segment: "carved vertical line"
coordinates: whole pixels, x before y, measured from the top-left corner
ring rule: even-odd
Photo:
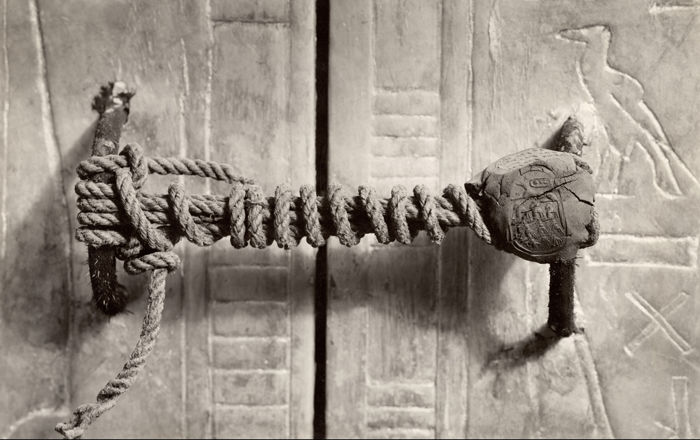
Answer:
[[[207,320],[207,380],[209,399],[209,404],[210,410],[208,413],[208,421],[207,425],[209,430],[206,437],[211,438],[216,438],[216,407],[213,382],[213,373],[212,369],[213,357],[213,348],[212,337],[213,331],[212,310],[212,300],[211,302],[209,291],[211,287],[209,276],[209,271],[205,269],[205,290],[207,296],[205,305]],[[208,266],[205,263],[205,268]]]
[[[35,47],[37,67],[37,87],[41,101],[41,112],[44,141],[46,150],[49,177],[57,180],[61,197],[60,204],[66,216],[67,226],[65,245],[63,250],[66,262],[66,270],[65,274],[66,288],[64,295],[66,303],[62,312],[68,326],[65,330],[67,334],[67,340],[64,351],[68,360],[70,356],[70,350],[73,345],[73,333],[70,328],[72,321],[72,310],[69,306],[73,290],[73,263],[72,259],[73,249],[72,231],[73,223],[67,200],[67,196],[63,174],[63,161],[55,127],[55,119],[50,95],[44,38],[39,9],[37,0],[29,2],[29,19]],[[70,396],[72,372],[72,362],[67,362],[67,371],[64,376],[65,380],[64,399],[66,403],[70,403]],[[3,15],[5,37],[6,37],[6,14]],[[7,49],[5,45],[5,56],[7,56]],[[4,38],[4,45],[8,44]]]
[[[181,283],[181,286],[183,299],[181,303],[180,337],[181,387],[181,409],[182,413],[180,430],[182,437],[187,437],[188,432],[187,421],[187,373],[187,318],[185,308],[187,304],[185,297],[189,293],[185,283]],[[179,156],[186,157],[189,149],[187,136],[185,112],[185,104],[189,94],[188,63],[184,39],[180,38],[181,51],[182,79],[184,88],[179,97],[179,117],[178,121],[179,129]],[[180,184],[184,184],[184,176],[179,176],[179,180]],[[181,265],[179,272],[182,279],[183,275],[183,269]],[[187,249],[183,251],[187,254]]]
[[[43,32],[41,25],[37,0],[33,0],[29,4],[30,17],[29,18],[32,28],[36,52],[38,73],[37,78],[37,86],[41,101],[42,125],[44,139],[46,150],[49,172],[53,177],[57,172],[61,181],[61,156],[54,125],[54,120],[48,84],[48,73],[46,63]],[[62,205],[67,209],[65,191],[63,191]],[[65,253],[69,255],[68,248]]]
[[[531,406],[531,414],[534,414],[537,419],[536,426],[541,426],[542,417],[541,416],[540,405],[537,394],[537,388],[533,374],[533,365],[529,362],[525,362],[525,376],[527,388],[527,394],[530,406]],[[532,270],[529,264],[525,266],[525,302],[525,314],[527,322],[527,326],[530,331],[537,331],[533,329],[533,311],[531,307],[534,298],[533,289]]]
[[[206,83],[204,117],[205,121],[204,130],[204,154],[205,160],[209,161],[211,153],[211,111],[212,91],[213,69],[213,54],[215,42],[214,39],[214,31],[212,17],[211,0],[207,0],[205,6],[206,25],[208,37],[207,58],[207,74]],[[208,178],[205,182],[207,192],[210,192],[210,183]]]
[[[370,91],[369,102],[370,121],[374,120],[373,109],[373,103],[377,85],[377,62],[376,58],[377,50],[377,29],[378,11],[377,0],[371,0],[369,11],[369,70],[369,82],[368,86]],[[363,329],[364,361],[362,366],[364,375],[363,392],[363,403],[362,414],[363,422],[362,427],[364,436],[365,434],[368,427],[368,393],[367,388],[370,382],[368,360],[370,357],[370,304],[363,304]],[[371,152],[369,152],[369,165],[372,166]],[[373,133],[372,128],[370,128],[370,133]]]
[[[287,333],[290,341],[287,347],[287,403],[286,407],[287,415],[286,419],[287,423],[287,431],[286,436],[291,437],[293,429],[292,412],[291,408],[294,402],[293,395],[293,370],[292,366],[294,361],[293,356],[292,342],[294,337],[293,316],[292,280],[293,261],[295,257],[291,254],[297,250],[295,249],[286,254],[287,279],[285,284],[286,294],[286,305]],[[284,79],[287,92],[285,113],[286,121],[285,127],[287,143],[286,141],[286,147],[287,165],[294,163],[293,156],[293,148],[294,148],[290,124],[291,118],[294,85],[293,69],[292,69],[294,53],[294,39],[298,37],[292,32],[292,27],[296,24],[291,12],[290,0],[286,0],[286,6],[289,22],[289,26],[280,30],[280,32],[286,32],[287,36],[287,59],[286,74]],[[294,176],[291,172],[287,174],[287,182],[290,186]]]
[[[474,154],[474,128],[475,86],[473,61],[475,57],[475,1],[469,0],[468,3],[469,15],[468,22],[469,26],[468,31],[469,35],[468,44],[467,83],[467,97],[466,114],[468,123],[466,135],[468,151],[466,156],[467,164],[466,171],[470,176],[473,170]],[[469,373],[470,369],[469,340],[469,323],[466,326],[467,351],[465,354],[465,374],[466,378],[464,434],[466,437],[469,434],[470,394],[469,390],[471,378]],[[466,238],[467,244],[464,248],[466,261],[465,300],[466,305],[465,318],[469,318],[470,300],[473,295],[470,287],[471,271],[471,267],[468,262],[472,259],[472,248],[471,243],[473,239],[471,235]]]
[[[674,415],[676,426],[676,432],[679,438],[683,439],[690,438],[694,438],[693,435],[690,423],[689,402],[688,390],[689,386],[689,379],[685,376],[672,376],[672,392]]]
[[[370,18],[369,25],[370,32],[369,33],[369,52],[368,56],[370,61],[369,72],[370,72],[369,79],[369,86],[372,94],[370,97],[370,104],[373,106],[374,95],[376,92],[377,84],[377,80],[376,76],[377,72],[376,50],[377,30],[377,19],[378,15],[377,6],[377,0],[371,0],[369,11]]]
[[[204,117],[204,154],[205,160],[211,160],[211,114],[213,71],[213,62],[215,41],[214,32],[214,26],[212,20],[212,11],[211,0],[206,0],[205,7],[205,20],[208,37],[207,58],[207,72],[205,96]],[[205,304],[205,309],[207,324],[207,361],[209,367],[207,373],[207,382],[210,399],[209,400],[210,410],[207,415],[209,419],[207,425],[209,431],[205,437],[214,437],[215,433],[215,418],[213,377],[213,373],[211,367],[213,359],[213,351],[212,336],[213,326],[211,309],[212,305],[209,296],[210,283],[208,271],[205,271],[205,290],[207,296]],[[211,193],[211,184],[210,179],[205,179],[205,193]],[[207,260],[210,253],[205,253]],[[204,267],[206,268],[208,264],[205,262]]]
[[[287,332],[289,340],[286,348],[287,354],[287,362],[285,366],[287,369],[287,388],[286,392],[287,396],[287,402],[286,406],[287,416],[287,431],[286,435],[289,439],[293,430],[292,412],[291,407],[294,401],[293,396],[293,357],[294,353],[292,343],[294,337],[293,314],[292,281],[292,262],[293,258],[290,251],[286,255],[287,264],[286,279],[285,285],[286,293],[285,297],[286,305]]]
[[[72,237],[72,222],[67,200],[67,195],[65,189],[65,183],[62,176],[62,157],[55,129],[54,117],[49,90],[44,41],[37,0],[29,2],[30,20],[34,37],[37,56],[37,64],[38,70],[37,85],[41,101],[43,134],[46,148],[48,166],[50,175],[58,177],[61,194],[61,204],[68,219],[68,237]],[[64,251],[68,264],[67,278],[68,284],[68,291],[72,293],[72,262],[70,257],[72,249],[72,240],[68,239]]]
[[[610,423],[607,409],[600,384],[600,377],[592,353],[589,340],[587,336],[584,334],[580,336],[574,336],[574,343],[589,394],[589,399],[591,406],[596,427],[599,431],[600,436],[606,438],[615,438],[614,432]],[[579,289],[575,288],[574,293],[574,306],[576,311],[583,315],[582,309],[578,294]]]
[[[590,349],[589,342],[585,337],[576,337],[575,342],[576,350],[579,356],[586,380],[595,422],[597,427],[605,438],[616,438],[612,430],[604,401],[600,387],[599,376]]]
[[[442,277],[443,273],[442,254],[441,250],[436,249],[435,282],[434,297],[435,295],[435,331],[434,376],[433,385],[435,397],[432,407],[434,416],[434,437],[439,439],[441,427],[439,420],[443,415],[439,413],[440,368],[441,338],[441,330],[444,325],[442,321],[444,318],[442,311],[443,294],[442,290],[443,288]],[[444,157],[446,148],[445,141],[445,132],[442,119],[443,93],[444,81],[445,83],[444,63],[446,62],[443,58],[444,52],[443,48],[444,38],[443,31],[444,21],[443,12],[445,8],[444,0],[438,2],[439,11],[436,15],[436,25],[437,29],[436,36],[437,40],[436,45],[438,51],[437,58],[440,71],[438,85],[438,97],[440,104],[437,109],[438,131],[440,149],[439,154]],[[442,185],[445,176],[442,175],[442,160],[438,160],[438,186]]]
[[[10,101],[10,80],[9,61],[7,39],[7,0],[3,0],[2,26],[3,30],[2,38],[3,44],[3,68],[4,76],[3,87],[4,91],[3,96],[3,117],[2,122],[3,126],[2,145],[2,163],[3,167],[1,179],[1,184],[2,198],[0,202],[0,219],[2,222],[2,227],[0,231],[0,259],[4,260],[6,253],[7,227],[6,200],[7,202],[7,176],[8,166],[7,162],[8,156],[8,140]]]
[[[470,151],[467,156],[469,161],[468,171],[473,174],[475,161],[479,156],[476,151],[477,131],[481,126],[476,111],[478,93],[476,88],[477,80],[477,74],[483,75],[483,71],[479,71],[481,55],[477,39],[478,35],[477,24],[478,17],[483,15],[483,2],[470,0],[470,29],[471,37],[469,43],[470,56],[468,65],[469,79],[468,84],[470,88],[467,92],[469,99],[467,110],[469,118],[469,126],[468,139]],[[470,322],[474,299],[472,281],[473,268],[472,259],[475,254],[474,249],[475,241],[471,235],[467,238],[468,242],[466,249],[467,290],[466,295],[467,343],[469,348],[469,339],[473,334],[474,330]],[[467,379],[465,426],[465,436],[469,436],[471,432],[471,423],[470,416],[472,409],[472,394],[470,388],[472,378],[471,373],[471,355],[468,348],[466,357]]]
[[[474,154],[474,131],[475,127],[474,120],[475,94],[474,60],[475,56],[475,19],[476,13],[474,0],[469,0],[469,60],[467,70],[469,76],[467,81],[468,87],[467,93],[468,99],[466,109],[468,124],[467,138],[469,151],[467,154],[467,171],[470,176],[473,172]],[[465,419],[464,424],[465,430],[464,435],[469,435],[470,394],[469,389],[471,379],[469,373],[470,368],[469,341],[467,340],[467,352],[465,356],[466,393],[465,394]],[[465,248],[466,268],[467,273],[465,286],[466,288],[466,313],[465,318],[469,317],[470,300],[473,295],[470,288],[471,271],[471,267],[468,262],[472,259],[472,247],[470,244],[473,240],[472,236],[468,236]],[[469,324],[467,324],[467,334],[467,338],[469,334]]]

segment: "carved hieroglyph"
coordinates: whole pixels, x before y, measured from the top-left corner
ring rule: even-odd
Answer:
[[[665,193],[671,195],[686,195],[700,188],[696,178],[672,147],[668,138],[654,112],[644,100],[644,88],[640,82],[633,77],[611,66],[609,59],[609,52],[612,34],[609,25],[595,25],[576,29],[565,29],[559,34],[562,38],[575,42],[582,43],[585,47],[580,58],[576,64],[577,73],[581,82],[594,106],[598,117],[602,120],[608,137],[608,147],[601,152],[601,164],[597,171],[600,192],[618,193],[620,182],[626,178],[620,175],[624,170],[624,163],[630,161],[630,154],[635,147],[641,148],[649,157],[653,164],[655,183]],[[634,185],[630,182],[626,185]]]
[[[513,115],[512,124],[490,125],[492,137],[505,141],[546,125],[546,118],[539,120],[531,112],[549,113],[557,121],[572,105],[589,107],[594,114],[590,148],[583,154],[596,172],[599,184],[596,205],[601,218],[601,236],[598,245],[584,252],[577,287],[593,362],[597,371],[597,385],[612,434],[620,436],[687,436],[697,432],[699,420],[693,417],[698,387],[698,333],[693,316],[697,316],[699,187],[696,178],[700,165],[697,153],[697,118],[686,117],[699,102],[694,91],[700,79],[686,69],[686,58],[698,50],[699,31],[693,24],[700,10],[690,2],[658,2],[654,5],[620,1],[595,10],[580,10],[572,3],[564,2],[545,12],[537,3],[494,2],[489,11],[489,52],[502,61],[520,59],[520,68],[510,70],[495,61],[487,63],[498,86],[495,92],[486,93],[495,114]]]

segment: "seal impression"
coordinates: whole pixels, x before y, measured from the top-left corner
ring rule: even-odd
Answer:
[[[563,213],[562,198],[558,188],[556,188],[557,179],[552,170],[542,165],[531,165],[520,170],[513,184],[521,187],[523,192],[521,197],[512,199],[512,209],[509,226],[509,240],[514,247],[522,252],[535,256],[549,256],[557,253],[565,246],[567,233],[566,219]]]
[[[520,151],[504,157],[490,165],[466,185],[467,192],[476,199],[488,228],[491,232],[493,244],[499,249],[510,252],[530,261],[549,263],[574,258],[578,249],[590,245],[592,239],[590,231],[594,219],[593,208],[595,188],[589,167],[574,154],[534,148]]]

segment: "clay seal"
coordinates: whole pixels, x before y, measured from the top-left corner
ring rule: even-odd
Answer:
[[[590,169],[580,158],[572,154],[537,148],[532,148],[503,157],[483,170],[475,179],[466,184],[467,191],[477,200],[496,247],[531,261],[549,263],[574,258],[579,248],[592,245],[596,238],[591,233],[591,226],[594,222],[594,198],[595,188]]]

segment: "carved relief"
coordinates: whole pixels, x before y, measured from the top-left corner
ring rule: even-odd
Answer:
[[[651,5],[649,11],[651,13],[659,13],[675,11],[680,10],[685,10],[697,8],[700,8],[700,1],[696,0],[655,0]]]
[[[652,320],[634,337],[625,345],[624,350],[632,358],[639,347],[659,330],[663,331],[676,348],[684,354],[690,353],[693,349],[690,345],[673,327],[669,322],[667,317],[682,307],[687,302],[689,295],[685,292],[681,292],[659,310],[654,309],[648,302],[637,293],[633,292],[626,295],[629,300]]]
[[[601,234],[596,246],[587,250],[586,259],[593,265],[610,265],[643,268],[649,268],[653,267],[669,269],[697,270],[697,259],[698,237],[641,236],[628,234]]]
[[[605,129],[610,141],[610,147],[601,153],[601,165],[598,171],[599,188],[602,192],[615,193],[620,192],[620,182],[626,164],[630,159],[630,155],[635,147],[639,147],[647,153],[653,164],[655,183],[663,193],[674,196],[686,195],[694,188],[700,187],[699,182],[673,148],[659,120],[644,99],[644,87],[639,81],[630,75],[610,65],[608,55],[612,34],[610,28],[605,25],[595,25],[576,29],[566,29],[559,33],[560,38],[585,45],[576,66],[579,79],[596,108],[598,114],[604,122]]]
[[[372,383],[368,385],[367,407],[368,411],[367,420],[368,438],[422,438],[434,436],[435,418],[435,392],[433,382],[425,383]]]
[[[397,90],[377,89],[375,93],[373,107],[373,131],[370,172],[370,184],[377,187],[378,191],[387,192],[395,185],[400,184],[406,186],[420,184],[424,184],[434,191],[438,186],[439,166],[438,154],[439,150],[438,134],[440,97],[437,92],[425,90]]]
[[[408,263],[385,248],[372,248],[364,255],[338,258],[331,319],[336,319],[332,339],[329,426],[333,435],[427,437],[449,431],[459,436],[557,436],[563,420],[576,420],[577,435],[590,437],[643,436],[659,432],[653,420],[660,420],[674,430],[687,422],[674,423],[668,404],[651,404],[643,397],[665,395],[637,385],[652,382],[666,392],[672,375],[689,375],[665,365],[696,362],[696,337],[688,327],[688,309],[694,304],[689,279],[697,274],[697,230],[688,222],[659,221],[652,210],[673,216],[698,184],[680,158],[681,126],[664,127],[673,115],[652,97],[651,82],[639,66],[608,59],[612,29],[645,29],[638,16],[647,16],[648,1],[631,17],[626,16],[626,2],[586,9],[574,4],[512,1],[466,2],[473,6],[451,30],[452,3],[407,1],[358,2],[352,14],[337,18],[339,56],[331,102],[336,128],[335,149],[354,150],[370,144],[369,152],[356,157],[368,166],[352,174],[344,170],[352,157],[337,151],[331,170],[350,184],[369,182],[384,194],[395,184],[413,185],[441,175],[440,183],[458,181],[498,157],[528,146],[519,140],[530,139],[547,122],[532,119],[550,108],[562,108],[583,96],[612,145],[594,163],[599,192],[616,195],[596,196],[601,215],[602,243],[591,249],[577,288],[589,319],[586,334],[573,339],[578,359],[563,345],[524,365],[493,372],[483,367],[484,353],[502,341],[510,341],[526,330],[525,317],[535,309],[544,271],[524,270],[476,246],[469,246],[469,267],[453,263],[462,239],[458,234],[440,252],[441,277],[435,288],[429,272],[409,262],[424,257],[421,267],[432,268],[434,262],[423,249],[401,250]],[[536,250],[538,225],[556,221],[564,231],[568,226],[552,200],[534,211],[522,204],[507,217],[517,242],[528,251]],[[438,316],[437,351],[433,346],[430,302],[423,299],[431,289],[449,298],[440,306],[451,311]],[[464,127],[466,142],[460,138],[469,165],[452,174],[456,157],[445,136]],[[636,197],[617,197],[639,188],[631,181],[641,173],[647,178],[643,189],[656,185],[651,204],[641,209]],[[551,36],[578,21],[597,24],[609,16],[611,25],[570,30],[557,43]],[[523,176],[522,185],[532,190],[547,186],[546,176]],[[653,365],[641,366],[659,347],[671,355]],[[470,39],[457,55],[452,46],[457,37],[468,33]],[[453,93],[448,80],[452,74],[468,86]],[[462,105],[470,110],[453,125],[451,117]],[[683,402],[681,381],[675,382],[676,401]],[[368,278],[344,276],[350,266]],[[633,369],[640,374],[625,381],[619,375]],[[577,86],[573,60],[565,55],[573,53],[582,88]],[[670,292],[657,289],[657,284],[674,282]],[[496,317],[509,319],[507,326],[492,324]],[[339,2],[334,11],[351,9],[349,3]],[[362,118],[345,123],[348,114],[360,114]],[[557,248],[557,242],[542,247]]]
[[[672,404],[671,408],[673,413],[674,427],[670,427],[665,425],[660,422],[655,422],[656,425],[668,433],[668,438],[681,439],[685,439],[694,438],[690,424],[688,391],[689,385],[689,378],[686,376],[673,376],[671,390],[672,398]]]
[[[230,247],[213,247],[210,252],[206,274],[208,321],[207,325],[209,393],[211,435],[220,438],[245,437],[309,437],[311,433],[309,403],[312,396],[306,365],[312,352],[303,351],[314,343],[299,319],[299,304],[310,291],[293,287],[301,280],[305,285],[308,274],[294,264],[304,258],[301,251],[290,254],[277,250],[231,252]],[[312,180],[306,160],[308,132],[299,128],[308,122],[309,108],[301,97],[308,91],[306,58],[313,34],[307,31],[310,3],[285,0],[268,0],[253,2],[235,2],[212,0],[209,13],[211,48],[207,93],[210,154],[256,175],[256,181],[263,187],[282,181],[295,184]],[[291,123],[288,114],[295,114]],[[294,167],[286,167],[293,160]]]
[[[256,265],[243,266],[213,266],[208,269],[211,302],[210,373],[212,379],[213,419],[214,433],[218,438],[244,434],[227,420],[232,417],[250,426],[264,426],[263,431],[272,436],[289,434],[286,420],[289,416],[290,348],[288,291],[288,266]]]

